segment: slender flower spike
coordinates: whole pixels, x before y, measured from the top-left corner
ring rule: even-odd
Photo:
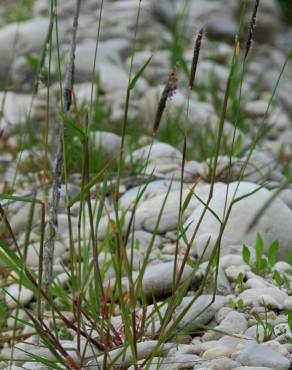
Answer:
[[[158,106],[157,110],[153,127],[153,134],[155,135],[159,127],[163,113],[165,109],[166,103],[168,98],[171,98],[174,94],[177,88],[177,82],[178,78],[177,73],[177,68],[175,67],[170,74],[166,85],[162,93]]]
[[[245,51],[245,55],[244,59],[246,59],[248,55],[249,54],[253,39],[253,35],[256,22],[257,13],[260,0],[256,0],[255,3],[251,20],[248,31],[248,35],[246,45]]]
[[[197,38],[196,39],[194,50],[192,61],[191,70],[190,72],[189,87],[191,91],[193,88],[194,83],[195,79],[198,60],[200,52],[202,39],[204,32],[204,31],[205,30],[201,29],[198,34]]]

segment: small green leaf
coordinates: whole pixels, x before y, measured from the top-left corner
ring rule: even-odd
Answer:
[[[288,324],[290,332],[292,333],[292,311],[289,311],[288,314]]]
[[[264,250],[264,245],[263,240],[260,235],[261,234],[257,234],[255,250],[256,250],[256,264],[257,270],[261,270],[261,262]]]
[[[235,142],[234,147],[234,155],[236,155],[240,153],[242,145],[242,136],[243,135],[239,134]]]
[[[29,53],[25,56],[28,63],[31,67],[34,72],[37,72],[39,66],[40,60],[36,57]]]
[[[277,252],[279,248],[279,242],[277,241],[273,241],[275,242],[272,242],[269,248],[268,257],[268,261],[270,266],[274,266],[277,261]]]
[[[282,287],[284,281],[283,280],[281,277],[280,273],[276,270],[275,269],[273,276],[273,278],[279,288],[281,288],[281,285]]]
[[[245,245],[243,245],[242,256],[245,263],[249,265],[250,263],[250,253],[249,248]]]
[[[238,308],[242,308],[244,306],[244,302],[242,298],[240,298],[237,302],[237,304]]]
[[[240,287],[242,287],[244,276],[242,272],[240,272],[237,277],[236,282],[236,284]]]
[[[152,58],[152,56],[150,56],[150,57],[141,68],[133,78],[130,83],[129,86],[129,90],[132,90],[135,86],[139,78],[140,78],[144,71],[146,69]]]
[[[260,271],[265,271],[267,269],[268,265],[268,259],[267,261],[266,257],[264,257],[260,259],[258,266]]]
[[[290,252],[289,250],[287,261],[291,266],[292,264],[292,249]]]

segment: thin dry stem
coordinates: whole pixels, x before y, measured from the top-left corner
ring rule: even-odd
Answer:
[[[52,280],[53,270],[53,261],[55,238],[58,225],[58,220],[57,215],[60,196],[60,189],[62,182],[64,163],[64,155],[62,126],[59,126],[57,135],[58,137],[58,145],[54,171],[53,176],[52,192],[49,204],[49,209],[47,229],[47,238],[44,245],[43,264],[43,277],[42,282],[44,291],[48,292],[49,287]],[[81,0],[77,0],[73,24],[73,31],[72,36],[70,58],[65,80],[64,91],[64,109],[66,114],[69,111],[72,103],[72,94],[74,82],[74,65],[76,45],[76,37],[78,25],[78,20]]]

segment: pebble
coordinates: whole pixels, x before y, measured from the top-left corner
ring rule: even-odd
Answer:
[[[265,114],[267,110],[268,106],[268,102],[266,101],[260,100],[256,100],[258,101],[254,101],[247,103],[244,110],[247,115],[252,118],[263,117]]]
[[[221,244],[221,255],[228,254],[230,245],[239,245],[243,243],[251,245],[255,243],[257,233],[260,233],[264,240],[265,250],[274,240],[278,240],[281,246],[278,254],[279,258],[285,259],[287,257],[292,238],[289,231],[292,230],[292,214],[290,209],[279,199],[275,199],[274,201],[266,211],[264,216],[258,222],[257,227],[247,230],[250,222],[252,222],[257,211],[264,205],[271,195],[267,189],[262,188],[257,191],[258,186],[254,184],[246,182],[236,183],[238,182],[229,183],[227,202],[229,205],[237,188],[236,197],[256,192],[233,205],[229,218],[225,227]],[[207,211],[197,233],[197,238],[210,236],[212,237],[204,257],[205,260],[209,257],[216,240],[215,236],[219,234],[220,224],[211,212]],[[221,183],[216,183],[212,199],[209,206],[218,216],[222,218],[225,207],[227,187]],[[186,221],[185,226],[192,224],[188,227],[186,235],[189,240],[194,231],[195,226],[198,222],[204,209],[204,205],[200,204]],[[195,241],[193,245],[198,255],[202,254],[206,243],[201,245]],[[202,199],[207,201],[207,196]],[[277,218],[272,217],[277,213]]]
[[[162,263],[147,267],[145,271],[142,286],[145,294],[149,299],[153,296],[156,298],[165,296],[171,292],[173,283],[173,273],[174,265],[173,261],[168,263]],[[186,265],[183,272],[181,282],[185,282],[191,275],[193,271],[192,268]],[[163,276],[163,279],[160,277]]]
[[[267,305],[273,308],[278,309],[283,309],[283,304],[288,297],[286,293],[275,287],[262,287],[260,288],[248,289],[242,292],[239,296],[239,298],[244,300],[245,304],[250,304],[254,306]]]
[[[241,352],[237,359],[241,362],[242,365],[249,366],[259,366],[271,368],[275,370],[288,370],[290,366],[290,362],[287,358],[270,348],[264,344],[257,344],[248,347]]]
[[[223,296],[216,296],[214,302],[212,303],[212,295],[201,295],[196,299],[190,307],[186,314],[180,322],[178,327],[183,328],[189,326],[187,325],[192,325],[196,328],[196,323],[201,324],[206,324],[210,322],[213,318],[216,312],[226,304],[227,298]],[[193,297],[186,297],[182,300],[181,304],[176,311],[175,316],[176,318],[180,314],[183,309],[193,301]]]
[[[17,307],[18,303],[17,302],[21,305],[25,306],[26,305],[32,300],[33,296],[33,292],[23,286],[20,287],[18,284],[11,284],[6,290],[5,297],[5,301],[7,305],[9,308],[13,308]]]
[[[227,334],[243,334],[247,329],[247,321],[244,314],[241,313],[236,311],[232,311],[227,314],[225,318],[221,321],[219,326],[215,327],[215,329]]]

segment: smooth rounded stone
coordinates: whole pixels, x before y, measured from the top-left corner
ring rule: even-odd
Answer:
[[[14,56],[25,55],[32,52],[41,50],[44,44],[47,35],[49,24],[49,17],[44,18],[36,18],[21,22],[10,23],[1,28],[0,33],[0,73],[1,77],[4,77],[12,61]],[[58,23],[58,38],[61,43],[64,38],[67,26],[65,21],[60,20]],[[55,32],[53,32],[53,44],[56,41]]]
[[[216,171],[216,177],[217,181],[222,181],[227,182],[236,181],[242,177],[242,168],[244,168],[243,180],[248,182],[257,183],[261,183],[264,179],[269,180],[273,179],[278,174],[280,175],[276,179],[280,181],[282,180],[282,176],[278,170],[278,166],[273,157],[262,151],[254,151],[250,157],[244,157],[240,158],[233,156],[230,160],[230,156],[219,156]],[[202,163],[200,174],[204,180],[210,181],[210,159],[208,159]]]
[[[225,346],[221,346],[223,347],[219,347],[208,349],[210,350],[205,351],[202,357],[207,360],[212,360],[216,358],[226,357],[230,357],[233,352],[233,349],[229,347]]]
[[[7,320],[7,326],[9,329],[13,329],[16,322],[16,327],[19,328],[24,326],[23,321],[28,321],[28,316],[25,310],[24,310],[20,308],[19,309],[15,309],[11,312],[10,316]],[[17,321],[16,319],[17,316]]]
[[[97,66],[97,73],[99,77],[100,88],[102,92],[107,93],[117,90],[126,90],[128,85],[128,75],[126,71],[119,66],[111,63],[103,63]],[[142,92],[148,87],[143,79],[144,78],[140,78],[137,83],[137,88]]]
[[[256,366],[269,367],[275,370],[288,370],[290,366],[290,361],[285,357],[279,353],[270,348],[265,344],[254,344],[249,346],[240,353],[237,359],[242,365],[249,366]]]
[[[283,309],[288,311],[292,311],[292,297],[290,296],[288,296],[285,300],[283,304]]]
[[[172,179],[179,181],[181,180],[182,175],[181,164],[175,163],[169,163],[161,164],[157,163],[159,164],[148,164],[146,168],[145,169],[145,174],[150,175],[154,175],[159,178]],[[195,179],[196,176],[199,176],[195,173],[191,173],[193,172],[187,167],[184,168],[183,180],[188,183]]]
[[[212,303],[213,296],[209,295],[201,295],[196,299],[180,322],[178,326],[180,328],[188,327],[190,325],[195,327],[197,323],[202,324],[206,324],[210,322],[213,318],[216,312],[226,304],[227,298],[223,296],[219,296],[219,295],[215,297],[215,301]],[[182,311],[184,309],[191,303],[194,297],[185,297],[182,302],[178,307],[175,312],[175,317],[177,317]]]
[[[181,164],[182,156],[181,152],[172,146],[166,143],[161,142],[157,142],[152,145],[150,144],[145,146],[132,152],[129,156],[126,157],[126,163],[137,162],[141,163],[141,164],[145,165],[148,159],[148,163],[162,164],[162,163],[166,164],[171,163],[177,163]]]
[[[145,200],[147,200],[161,194],[166,194],[168,189],[173,190],[180,190],[180,182],[176,181],[166,180],[156,180],[148,183],[146,187],[142,184],[143,185],[133,187],[125,192],[119,199],[119,204],[122,209],[127,209],[134,205],[137,201],[138,194],[140,196],[140,200],[139,205]],[[143,193],[141,197],[142,190]]]
[[[10,220],[10,224],[12,229],[15,234],[17,234],[22,231],[25,231],[25,229],[29,219],[29,215],[31,210],[31,205],[30,203],[26,203],[22,205],[22,206],[18,211],[18,212],[13,215]],[[33,225],[38,221],[40,220],[40,206],[36,204],[34,209],[33,220]]]
[[[15,345],[13,349],[9,348],[6,348],[0,352],[0,360],[10,360],[12,352],[13,350],[13,357],[14,361],[27,361],[31,360],[31,352],[36,356],[45,358],[49,361],[55,361],[56,359],[53,353],[49,349],[42,346],[38,347],[31,341],[24,342],[20,342]],[[77,354],[77,342],[68,340],[61,340],[60,343],[66,350],[69,356],[73,358],[76,361],[80,360]],[[96,350],[92,351],[92,346],[88,346],[88,342],[82,338],[81,343],[81,349],[83,352],[86,348],[85,357],[86,358],[95,356],[100,353]]]
[[[229,307],[223,307],[215,313],[215,319],[218,324],[220,324],[226,317],[229,313],[233,311],[233,309]]]
[[[148,248],[151,243],[153,236],[153,234],[142,230],[138,230],[134,232],[132,232],[129,236],[127,246],[127,248],[131,249],[133,243],[135,247],[135,250],[137,250],[144,254],[145,254]],[[163,240],[161,236],[157,235],[156,234],[153,243],[153,249],[159,249],[161,245]]]
[[[95,148],[100,149],[109,157],[118,159],[117,156],[120,150],[121,142],[121,137],[111,132],[101,131],[95,131],[90,134],[90,141]]]
[[[76,46],[75,65],[75,74],[76,82],[88,81],[92,79],[92,74],[94,66],[96,44],[96,40],[85,40]],[[104,65],[108,63],[119,65],[121,65],[121,59],[117,51],[102,42],[99,42],[98,49],[96,64],[96,72],[98,71],[98,67],[100,67],[101,63]]]
[[[247,272],[246,275],[248,279],[244,286],[246,290],[247,289],[258,289],[270,287],[272,286],[264,279],[258,276],[252,276],[250,277]]]
[[[120,368],[125,369],[129,367],[133,360],[132,350],[128,347],[126,351],[122,348],[114,349],[108,352],[109,358],[116,358],[116,365],[120,365]],[[154,349],[157,345],[159,341],[153,340],[146,341],[137,343],[137,359],[139,360],[144,359],[151,355]],[[163,343],[159,348],[156,353],[157,356],[164,356],[166,352],[170,350],[174,345],[170,343]],[[102,366],[104,361],[104,355],[100,355],[86,365],[95,365],[94,369],[97,369],[96,365]],[[123,353],[123,355],[120,354]]]
[[[279,198],[281,198],[286,205],[287,203],[287,205],[291,210],[292,208],[292,189],[286,189],[282,190],[279,194]]]
[[[1,122],[4,127],[9,127],[11,124],[12,126],[19,125],[24,125],[27,121],[27,119],[29,112],[31,101],[31,96],[27,94],[23,94],[11,92],[6,92],[6,95],[4,92],[0,92],[0,104],[2,105],[4,100],[3,118],[1,118]]]
[[[57,284],[59,284],[63,286],[68,282],[69,282],[70,278],[71,277],[69,277],[67,272],[63,272],[59,274],[54,278],[54,282]]]
[[[244,113],[249,117],[253,118],[262,117],[266,114],[268,107],[269,103],[268,101],[260,100],[255,100],[257,101],[252,101],[246,104],[244,108]]]
[[[283,344],[279,343],[280,337],[276,338],[278,339],[273,339],[266,342],[265,343],[268,347],[286,357],[290,356],[289,355],[289,353],[286,348]],[[289,337],[286,338],[289,339]],[[291,340],[291,335],[290,338]]]
[[[245,304],[249,305],[250,304],[254,306],[254,307],[258,306],[267,305],[272,308],[279,309],[283,309],[283,304],[287,298],[287,294],[275,287],[264,287],[262,288],[248,289],[242,292],[238,297],[238,298],[243,300]]]
[[[247,321],[244,314],[241,313],[236,311],[232,311],[227,314],[227,315],[219,325],[215,327],[215,329],[227,334],[240,334],[244,333],[247,329],[248,326]],[[218,333],[218,336],[222,335]]]
[[[250,266],[246,265],[241,265],[243,266],[230,266],[226,268],[225,273],[228,279],[233,282],[236,282],[239,274],[243,274],[243,276],[245,276],[247,272],[251,270]]]
[[[224,89],[226,85],[228,78],[228,68],[226,67],[209,60],[204,60],[199,63],[197,68],[196,83],[200,86],[207,88],[211,88],[210,87],[214,81],[215,80],[218,84],[220,89]]]
[[[203,129],[205,124],[216,117],[214,109],[211,104],[205,102],[201,102],[197,101],[195,93],[190,96],[189,115],[190,121],[194,124],[199,124]],[[141,112],[147,125],[153,125],[153,121],[156,113],[158,102],[164,89],[165,85],[160,85],[149,89],[143,96],[140,101]],[[184,91],[176,90],[176,92],[172,98],[167,100],[166,105],[161,122],[162,125],[166,123],[168,120],[172,120],[177,119],[182,109],[185,109],[185,104],[187,100],[187,95]]]
[[[232,370],[274,370],[274,369],[266,367],[250,366],[239,366],[241,367],[237,367]]]
[[[173,284],[173,273],[174,265],[173,261],[168,263],[162,263],[147,267],[145,271],[144,277],[142,283],[142,287],[145,294],[148,298],[155,297],[161,297],[165,296],[171,292]],[[193,269],[187,265],[186,265],[183,272],[181,281],[184,282],[192,275]],[[178,269],[180,266],[178,264]]]
[[[143,76],[148,82],[153,83],[154,81],[158,81],[158,83],[163,83],[167,78],[167,73],[169,65],[170,57],[170,50],[156,50],[154,54],[149,50],[142,50],[135,53],[135,57],[133,63],[133,69],[134,73],[138,73],[140,69],[147,61],[151,57],[151,61],[148,65],[143,74]],[[126,62],[128,68],[130,67],[131,61],[131,57],[129,57]]]
[[[41,363],[37,362],[25,362],[24,364],[23,362],[22,369],[31,370],[49,370],[49,368]]]
[[[275,263],[276,264],[272,266],[272,271],[276,271],[284,273],[288,273],[292,272],[292,265],[287,262],[283,261],[279,261]]]
[[[226,273],[226,269],[231,266],[241,266],[245,265],[244,261],[243,260],[242,255],[236,254],[227,254],[223,256],[220,256],[220,263],[219,261],[220,266],[225,270]],[[242,249],[242,246],[241,247]]]
[[[258,186],[254,184],[246,182],[237,183],[237,181],[229,184],[228,196],[226,197],[227,185],[220,183],[216,183],[214,189],[213,196],[209,206],[218,216],[222,218],[224,212],[227,197],[227,210],[231,202],[236,190],[235,198],[251,194],[233,205],[229,218],[224,229],[221,247],[221,255],[228,254],[230,245],[239,245],[243,243],[251,245],[255,243],[257,233],[260,233],[264,241],[265,249],[266,253],[269,246],[274,240],[278,240],[280,244],[279,257],[285,259],[289,252],[292,239],[292,212],[279,198],[275,199],[259,220],[256,226],[249,230],[249,225],[253,220],[259,209],[270,199],[271,193],[269,190],[262,188],[258,191]],[[198,229],[197,238],[208,235],[218,235],[220,230],[220,223],[208,209]],[[186,232],[186,237],[190,240],[195,228],[199,221],[205,206],[200,204],[186,221],[185,227],[189,226]],[[214,247],[214,242],[210,243],[204,256],[205,261],[210,256],[210,252]],[[199,256],[204,252],[199,248],[194,241],[193,246]],[[207,194],[203,197],[203,201],[207,202]],[[273,217],[276,213],[277,218]]]
[[[20,287],[18,284],[11,284],[6,290],[5,297],[5,301],[6,303],[9,308],[13,308],[17,307],[18,303],[16,302],[18,301],[20,305],[24,305],[23,306],[27,304],[32,300],[33,296],[33,292],[23,286]]]
[[[137,207],[135,215],[135,230],[143,229],[149,232],[155,232],[157,222],[159,221],[157,229],[158,233],[164,233],[168,231],[175,230],[177,226],[179,216],[180,194],[179,189],[168,193],[162,194],[145,201]],[[199,203],[199,202],[196,198],[192,197],[187,208],[182,216],[183,220],[187,218]],[[182,195],[183,203],[190,193],[190,190],[184,189]],[[163,212],[161,212],[163,206]]]
[[[220,358],[216,358],[212,360],[205,360],[201,366],[195,367],[193,368],[202,370],[203,367],[204,369],[203,365],[206,366],[210,367],[210,369],[215,370],[231,370],[239,366],[240,364],[239,362],[231,359],[227,357],[224,357]]]
[[[188,369],[192,368],[195,363],[199,363],[203,360],[199,356],[192,354],[186,354],[176,353],[174,356],[170,355],[167,356],[162,359],[160,359],[157,361],[153,360],[151,365],[153,366],[152,369],[154,370],[158,368],[162,370],[169,370],[184,369]]]
[[[236,23],[230,16],[222,14],[221,14],[214,16],[207,20],[205,27],[208,37],[217,39],[216,40],[220,39],[229,40],[233,40],[234,36],[236,33],[237,29],[237,25]]]
[[[80,83],[76,83],[74,86],[74,91],[76,99],[78,105],[84,103],[89,103],[91,100],[91,95],[92,97],[94,102],[96,99],[97,89],[96,85],[93,85],[92,82],[82,82]]]
[[[198,353],[202,351],[198,351],[198,344],[200,344],[199,340],[198,343],[195,342],[193,343],[193,340],[191,336],[187,335],[185,336],[181,336],[174,340],[174,342],[178,344],[178,346],[176,346],[176,350],[178,350],[178,353],[185,354],[200,354]],[[187,343],[184,343],[184,341],[187,341]],[[195,346],[194,343],[195,343],[196,343]]]
[[[176,245],[174,244],[169,243],[165,243],[163,246],[162,250],[162,254],[174,255],[176,252]]]
[[[256,339],[259,342],[263,342],[265,339],[265,331],[263,327],[259,325],[254,325],[250,327],[245,331],[245,335],[252,338]]]
[[[218,294],[226,295],[230,293],[231,293],[231,286],[223,269],[219,266],[218,270],[217,281],[217,290]]]

